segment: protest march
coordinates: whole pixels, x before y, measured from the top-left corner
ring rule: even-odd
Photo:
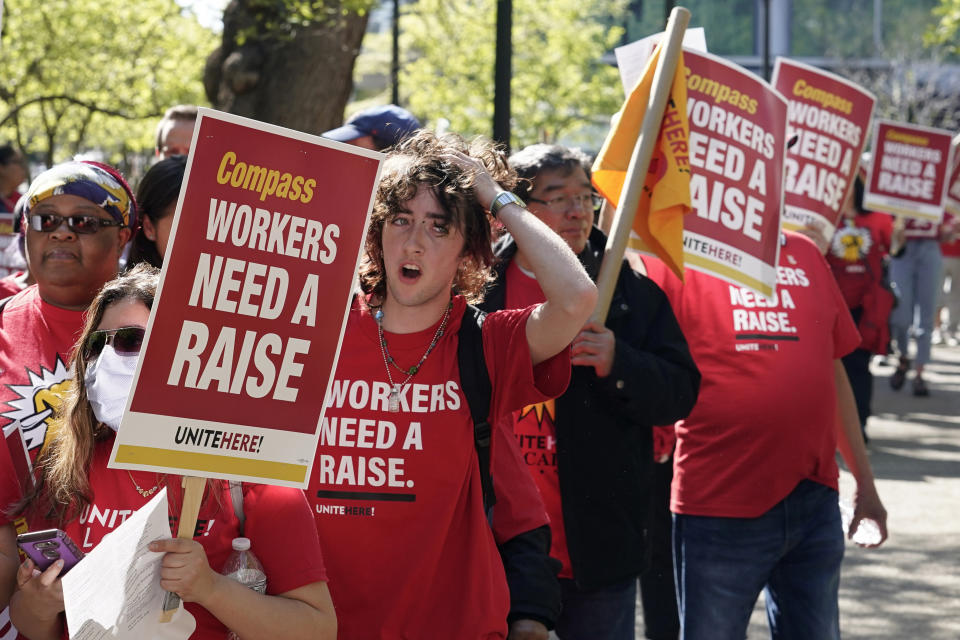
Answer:
[[[911,389],[915,399],[949,392],[930,377],[934,325],[943,344],[960,318],[959,286],[949,247],[960,243],[960,132],[879,112],[884,97],[835,68],[768,52],[766,75],[731,60],[709,26],[688,29],[691,12],[674,6],[664,30],[613,49],[623,100],[583,145],[555,136],[515,148],[431,117],[426,125],[400,105],[367,106],[320,136],[257,118],[252,110],[173,105],[158,123],[155,156],[134,171],[102,154],[48,162],[2,199],[13,250],[23,263],[0,284],[0,640],[75,638],[561,639],[739,640],[745,637],[761,591],[771,638],[840,639],[842,570],[847,542],[871,550],[888,540],[888,518],[868,449],[874,418],[874,371],[889,356],[891,390]],[[262,80],[242,48],[220,93]],[[841,469],[855,486],[852,504],[841,514]]]

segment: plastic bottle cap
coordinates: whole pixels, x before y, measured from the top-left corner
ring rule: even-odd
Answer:
[[[232,548],[237,551],[246,551],[250,549],[251,543],[249,539],[245,537],[237,537],[232,540]]]

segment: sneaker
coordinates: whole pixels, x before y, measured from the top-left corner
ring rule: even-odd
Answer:
[[[925,381],[921,377],[917,376],[913,381],[913,396],[924,397],[931,395]]]

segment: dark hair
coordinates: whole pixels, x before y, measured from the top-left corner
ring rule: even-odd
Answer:
[[[138,186],[136,198],[141,214],[155,223],[162,218],[169,205],[177,201],[185,172],[187,157],[182,155],[175,155],[158,162],[151,167],[143,177]],[[141,225],[133,239],[128,259],[129,265],[145,262],[157,267],[161,266],[163,261],[155,242],[147,238]]]
[[[386,278],[383,258],[382,235],[385,222],[394,217],[408,201],[415,197],[420,186],[429,187],[454,226],[459,229],[465,241],[464,252],[466,263],[458,271],[453,284],[455,292],[461,294],[471,302],[481,302],[485,288],[492,278],[491,267],[494,261],[491,244],[492,236],[489,215],[476,198],[473,188],[476,174],[463,169],[449,159],[452,152],[459,152],[481,161],[488,172],[504,189],[510,190],[515,186],[516,176],[509,167],[501,149],[488,140],[477,138],[469,143],[456,134],[439,135],[422,129],[390,151],[384,165],[366,239],[366,257],[360,269],[359,277],[362,290],[383,300],[386,293]]]
[[[591,172],[591,163],[589,157],[579,149],[547,144],[533,144],[509,156],[509,165],[517,174],[519,178],[517,186],[512,190],[517,196],[526,201],[533,189],[534,181],[543,171],[560,170],[563,176],[567,176],[578,167],[582,168],[589,180]]]
[[[155,148],[159,151],[162,147],[162,138],[165,124],[170,121],[196,121],[198,114],[198,107],[194,105],[184,105],[180,104],[169,108],[164,114],[157,126]]]
[[[853,186],[853,198],[852,203],[857,215],[864,214],[872,212],[865,208],[863,203],[865,187],[864,181],[858,173],[855,178]]]
[[[9,164],[17,154],[17,150],[11,143],[0,145],[0,164],[5,165]]]

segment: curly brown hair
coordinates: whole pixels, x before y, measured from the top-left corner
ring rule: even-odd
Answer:
[[[508,165],[502,148],[481,137],[468,142],[456,134],[438,135],[430,131],[422,130],[390,151],[384,166],[366,238],[366,255],[359,272],[361,290],[383,300],[386,293],[386,276],[383,258],[382,237],[384,224],[404,209],[406,203],[415,197],[421,184],[430,189],[445,212],[449,214],[451,224],[460,230],[465,242],[463,252],[466,260],[453,281],[454,292],[461,294],[471,303],[479,303],[491,278],[494,259],[492,248],[492,233],[489,214],[476,198],[473,188],[476,174],[465,170],[450,160],[450,154],[455,151],[468,155],[482,162],[488,173],[506,190],[514,189],[517,178],[515,172]]]

